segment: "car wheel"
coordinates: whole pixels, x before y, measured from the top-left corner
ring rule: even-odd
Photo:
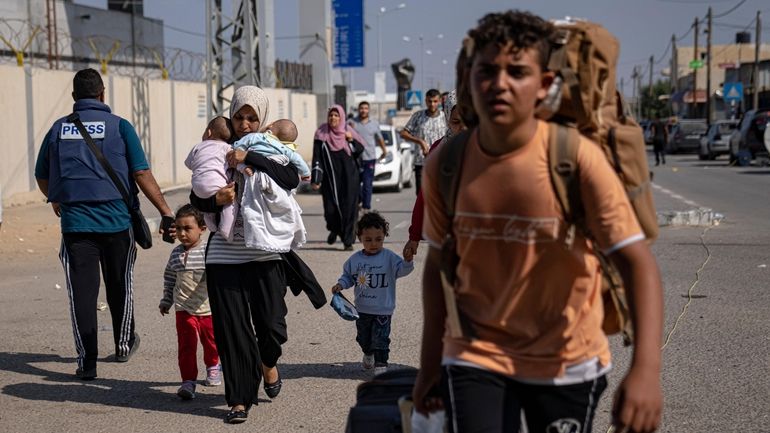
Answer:
[[[403,172],[400,168],[399,171],[397,178],[398,179],[397,183],[393,186],[393,191],[397,193],[401,192],[402,188],[403,180]]]

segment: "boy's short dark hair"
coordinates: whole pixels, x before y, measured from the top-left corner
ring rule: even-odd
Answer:
[[[212,138],[227,142],[230,142],[234,136],[234,131],[231,123],[228,117],[221,116],[217,116],[211,120],[206,128],[211,130],[212,134],[211,138]]]
[[[356,225],[356,230],[357,236],[361,236],[363,230],[371,228],[382,229],[385,236],[389,236],[389,223],[376,211],[371,211],[364,214],[359,220]]]
[[[440,97],[440,92],[436,89],[432,89],[429,89],[426,94],[426,98]]]
[[[104,91],[104,85],[101,75],[95,70],[91,68],[89,68],[78,71],[73,78],[73,95],[76,100],[96,98]]]
[[[538,59],[542,71],[546,71],[554,33],[554,28],[553,24],[536,15],[528,12],[516,10],[510,10],[505,12],[487,14],[479,20],[477,26],[469,31],[464,41],[456,62],[457,90],[457,106],[464,122],[469,128],[478,125],[478,117],[473,109],[469,86],[469,74],[475,55],[492,43],[502,47],[509,43],[513,43],[513,49],[518,50],[532,48],[537,51]]]
[[[177,210],[175,216],[175,220],[185,217],[191,216],[195,218],[197,225],[202,228],[206,227],[203,215],[199,210],[190,204],[185,204]]]
[[[358,106],[359,108],[365,105],[366,106],[370,106],[369,102],[367,101],[363,101],[358,104]]]

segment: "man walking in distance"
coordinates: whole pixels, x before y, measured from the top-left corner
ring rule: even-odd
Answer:
[[[632,360],[614,395],[613,424],[621,431],[649,433],[657,429],[663,407],[660,379],[663,312],[659,270],[622,184],[599,147],[581,135],[576,157],[580,196],[592,240],[566,222],[550,178],[548,155],[550,125],[535,118],[536,105],[546,96],[555,76],[546,70],[554,26],[527,12],[511,11],[486,15],[469,34],[457,64],[458,106],[469,130],[463,154],[455,203],[447,205],[439,182],[453,181],[442,168],[442,152],[453,147],[453,142],[444,143],[427,161],[424,189],[425,206],[424,235],[430,246],[423,273],[423,329],[420,368],[413,391],[414,408],[423,414],[442,405],[428,391],[440,382],[451,433],[518,432],[523,411],[530,432],[563,431],[590,432],[598,400],[607,385],[606,375],[611,368],[609,342],[602,329],[602,277],[596,250],[602,251],[614,262],[622,276],[629,299],[635,335]]]
[[[437,140],[441,139],[447,131],[447,120],[442,110],[439,109],[440,101],[440,94],[438,90],[434,89],[430,89],[426,94],[425,99],[426,109],[414,113],[400,134],[403,139],[413,142],[417,145],[414,156],[415,192],[418,193],[421,187],[421,180],[424,157],[428,154],[430,146]]]
[[[651,125],[652,131],[653,148],[655,157],[655,165],[658,166],[662,162],[663,166],[666,164],[665,157],[665,147],[668,140],[668,131],[661,119],[655,119]]]
[[[84,380],[91,380],[97,377],[97,303],[100,267],[105,284],[106,296],[112,320],[116,362],[127,362],[139,346],[139,336],[135,333],[132,276],[136,253],[129,211],[122,196],[73,123],[68,123],[65,117],[56,121],[44,138],[36,164],[35,175],[40,190],[52,204],[54,213],[61,218],[62,240],[60,258],[65,272],[77,358],[76,376]],[[173,216],[151,172],[137,134],[129,122],[111,113],[110,108],[104,104],[105,90],[101,76],[94,69],[85,69],[77,72],[73,80],[74,110],[128,191],[135,191],[134,181],[163,216]]]
[[[388,152],[381,134],[379,122],[369,117],[370,105],[367,101],[361,101],[358,106],[358,116],[350,120],[349,125],[353,127],[362,137],[366,141],[363,143],[364,151],[361,156],[362,164],[361,180],[360,201],[362,208],[367,213],[371,208],[372,188],[376,159],[376,146],[380,147],[382,151],[381,158],[385,158]]]

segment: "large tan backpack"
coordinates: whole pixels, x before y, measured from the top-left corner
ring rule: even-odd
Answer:
[[[549,144],[549,163],[553,187],[571,231],[580,230],[589,239],[593,239],[585,223],[585,212],[581,202],[577,155],[580,135],[588,137],[600,147],[623,185],[648,241],[652,242],[658,235],[657,218],[652,197],[645,145],[641,128],[632,118],[626,115],[621,95],[615,89],[615,72],[619,50],[619,43],[606,29],[595,23],[577,20],[563,20],[554,22],[557,30],[548,66],[549,70],[556,72],[557,77],[545,100],[538,106],[538,117],[552,122]],[[462,157],[469,133],[465,133],[444,144],[440,150],[441,179],[439,186],[450,225],[442,250],[442,279],[447,307],[450,335],[474,337],[474,331],[458,310],[454,297],[455,269],[458,261],[451,224],[461,171]],[[604,332],[609,335],[621,333],[626,346],[633,341],[633,330],[628,303],[620,274],[615,267],[601,252],[596,251],[603,270]],[[464,75],[458,66],[458,106],[465,121],[471,124],[478,123],[470,102],[466,71]],[[571,249],[574,236],[568,236],[564,246]],[[459,66],[466,61],[463,50],[458,61]]]

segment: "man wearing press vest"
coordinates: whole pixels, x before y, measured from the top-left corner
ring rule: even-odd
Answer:
[[[115,349],[115,362],[127,362],[139,347],[139,337],[135,330],[133,303],[133,268],[137,253],[128,205],[122,194],[79,130],[73,116],[57,120],[44,138],[37,160],[35,175],[39,188],[52,205],[54,212],[61,219],[62,239],[60,257],[65,273],[77,358],[76,376],[84,380],[96,379],[98,350],[97,301],[101,274],[105,283],[106,297],[111,315]],[[104,102],[105,90],[101,76],[94,69],[85,69],[77,72],[73,80],[74,112],[123,187],[135,201],[136,184],[164,218],[161,231],[166,230],[173,214],[165,200],[150,169],[136,132],[130,122],[113,114]]]

